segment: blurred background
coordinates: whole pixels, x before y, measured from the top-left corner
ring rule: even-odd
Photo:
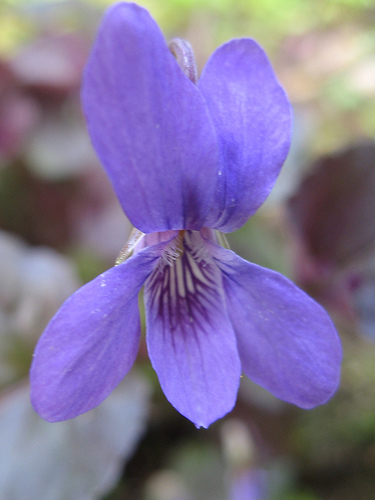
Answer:
[[[71,421],[48,425],[33,412],[29,402],[28,373],[34,345],[54,312],[75,289],[112,265],[131,229],[91,148],[80,106],[79,92],[82,71],[103,10],[112,2],[101,0],[76,1],[0,0],[0,499],[5,500],[71,500],[92,499],[121,500],[341,500],[375,498],[375,20],[374,0],[153,0],[137,2],[150,10],[168,39],[178,36],[191,41],[200,71],[215,48],[233,37],[253,37],[264,47],[294,106],[294,131],[291,152],[273,192],[263,207],[242,229],[228,237],[232,248],[246,259],[286,274],[328,310],[340,333],[344,350],[341,388],[328,404],[307,412],[280,401],[244,378],[234,412],[205,430],[198,430],[167,403],[149,363],[144,340],[133,372],[100,407]]]

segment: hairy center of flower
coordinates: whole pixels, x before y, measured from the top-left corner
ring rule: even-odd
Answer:
[[[185,254],[187,244],[197,260],[200,261],[207,256],[207,249],[204,243],[204,239],[208,240],[215,244],[219,244],[225,248],[230,248],[228,243],[224,234],[216,230],[207,228],[203,228],[199,231],[185,230],[179,230],[176,237],[175,235],[176,231],[170,230],[146,234],[134,228],[131,233],[128,239],[118,256],[115,262],[116,266],[122,263],[133,254],[151,245],[163,242],[169,242],[160,256],[158,268],[163,267],[165,265],[172,266],[174,262],[181,258]]]
[[[219,271],[215,265],[211,256],[199,231],[180,231],[176,237],[168,246],[159,260],[159,264],[147,280],[145,286],[147,302],[154,314],[162,320],[172,332],[177,330],[188,335],[195,333],[190,328],[207,323],[207,309],[209,305],[216,302],[219,293],[218,284],[220,282]]]
[[[185,230],[180,230],[175,238],[171,242],[168,246],[164,251],[159,262],[159,267],[165,264],[170,266],[183,255],[184,251],[184,242]]]

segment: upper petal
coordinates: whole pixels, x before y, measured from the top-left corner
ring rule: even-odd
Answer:
[[[83,107],[87,119],[89,131],[94,147],[108,174],[122,206],[132,223],[143,232],[147,233],[171,229],[200,228],[209,209],[215,188],[214,184],[218,163],[218,151],[216,134],[210,120],[206,104],[198,89],[185,75],[170,52],[158,27],[145,9],[130,3],[118,3],[108,10],[103,20],[84,75],[82,94]]]
[[[107,271],[81,288],[66,301],[51,321],[37,344],[30,373],[31,387],[31,399],[35,410],[45,419],[52,422],[72,418],[97,406],[108,396],[130,369],[137,355],[140,333],[138,305],[138,293],[147,277],[153,269],[161,247],[157,245],[142,251],[124,263]]]
[[[291,109],[287,96],[275,77],[273,70],[266,55],[256,42],[250,39],[240,39],[231,41],[217,49],[209,60],[203,72],[198,85],[207,102],[218,136],[222,167],[219,173],[215,201],[205,225],[225,231],[233,231],[243,225],[265,200],[273,186],[289,150],[292,120]]]
[[[146,282],[144,295],[146,308],[147,340],[150,358],[166,397],[178,411],[198,426],[207,427],[214,421],[223,416],[233,408],[236,400],[241,371],[234,332],[227,313],[223,292],[221,274],[206,249],[199,233],[188,232],[185,236],[181,256],[163,267],[156,269]]]
[[[215,249],[215,256],[223,274],[229,314],[235,329],[240,357],[244,373],[255,382],[263,386],[279,398],[305,408],[310,408],[323,403],[329,399],[337,388],[340,374],[341,346],[336,330],[324,309],[282,275],[245,261],[232,252],[224,249]]]

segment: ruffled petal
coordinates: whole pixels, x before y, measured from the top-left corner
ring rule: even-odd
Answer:
[[[102,23],[84,75],[82,94],[83,105],[93,145],[109,176],[123,209],[135,227],[146,233],[173,229],[200,228],[209,209],[215,189],[214,182],[218,166],[218,150],[216,133],[211,122],[205,101],[198,89],[185,75],[170,52],[158,27],[145,9],[130,3],[119,3],[108,9]]]
[[[221,274],[207,251],[199,233],[188,232],[185,236],[180,257],[153,272],[146,282],[144,295],[146,308],[147,340],[150,358],[166,397],[179,412],[193,422],[198,427],[207,427],[214,421],[223,416],[232,409],[235,403],[239,384],[241,370],[234,332],[227,313],[223,292]]]
[[[107,271],[81,288],[66,301],[51,321],[37,344],[30,373],[31,387],[31,398],[34,409],[45,419],[51,422],[70,419],[99,405],[113,390],[130,369],[137,355],[140,335],[140,327],[138,307],[138,294],[145,280],[153,269],[163,246],[157,245],[142,251],[124,263]]]
[[[205,225],[227,232],[240,228],[265,200],[273,186],[289,150],[292,120],[291,109],[287,96],[279,84],[266,55],[256,42],[250,39],[240,39],[231,41],[217,49],[209,60],[198,83],[199,88],[206,99],[218,136],[222,166],[218,179],[215,201]]]
[[[310,408],[326,402],[338,388],[340,373],[340,365],[342,354],[339,338],[332,322],[324,309],[282,275],[245,261],[232,252],[216,247],[214,251],[217,264],[222,270],[228,310],[236,333],[238,348],[244,373],[251,379],[267,389],[279,398],[304,408]]]

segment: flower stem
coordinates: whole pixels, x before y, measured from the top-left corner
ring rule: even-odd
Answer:
[[[189,42],[183,39],[179,38],[173,38],[168,45],[170,50],[176,59],[178,63],[187,77],[195,84],[197,84],[198,78],[197,69],[195,61],[194,53],[192,47]]]

